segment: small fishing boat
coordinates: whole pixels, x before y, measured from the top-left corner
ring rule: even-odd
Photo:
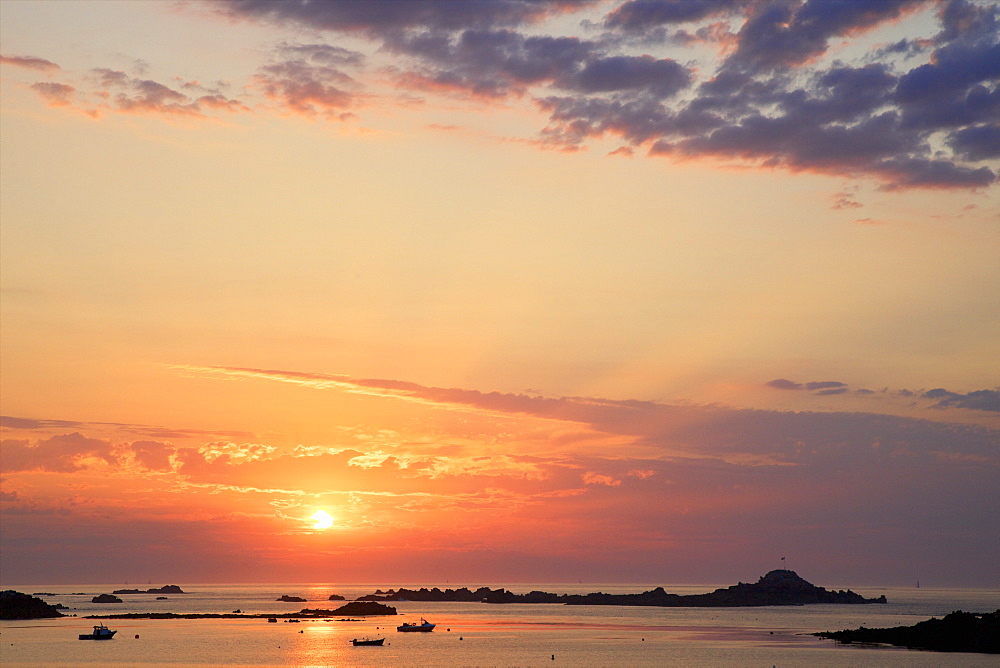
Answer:
[[[428,622],[425,619],[421,618],[419,624],[404,623],[396,628],[398,632],[429,632],[433,630],[436,625]]]
[[[355,646],[381,646],[384,644],[385,638],[369,639],[356,639],[352,639],[352,644]]]
[[[117,630],[111,630],[102,624],[93,627],[93,633],[89,634],[80,634],[78,639],[83,640],[93,639],[91,640],[111,639],[117,632]]]

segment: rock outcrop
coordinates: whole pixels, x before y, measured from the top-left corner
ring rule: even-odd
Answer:
[[[117,596],[110,594],[101,594],[92,598],[92,603],[123,603],[122,599]]]
[[[48,604],[36,597],[12,590],[0,591],[0,619],[9,620],[21,620],[60,617],[64,616],[56,607]]]
[[[117,595],[140,594],[146,593],[155,594],[182,594],[186,593],[177,585],[167,585],[157,588],[151,588],[146,590],[134,589],[126,589],[114,590],[113,593]]]
[[[306,602],[306,599],[300,597],[287,595],[283,595],[275,600],[282,602]]]
[[[673,607],[721,607],[799,605],[822,603],[853,604],[886,603],[885,597],[865,598],[851,591],[831,591],[813,585],[789,570],[775,570],[761,577],[756,584],[742,583],[706,594],[680,595],[667,593],[662,587],[636,594],[609,594],[597,592],[583,595],[575,594],[556,594],[534,590],[526,594],[515,594],[502,588],[493,590],[483,587],[473,591],[467,588],[442,590],[438,588],[413,590],[402,588],[360,597],[358,601],[388,601],[467,602],[480,601],[488,603],[560,603],[570,605],[617,605]]]
[[[398,611],[393,607],[379,603],[354,601],[346,604],[332,611],[303,609],[300,614],[309,614],[314,615],[319,614],[330,615],[359,616],[396,615]]]

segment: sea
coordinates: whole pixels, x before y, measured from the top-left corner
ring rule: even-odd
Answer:
[[[865,597],[887,596],[888,604],[729,608],[673,608],[539,604],[437,603],[404,601],[387,603],[398,610],[397,616],[356,618],[337,615],[295,623],[252,618],[234,619],[102,620],[118,634],[110,641],[82,641],[77,638],[99,622],[86,616],[138,612],[208,613],[292,613],[304,608],[336,609],[343,603],[327,599],[333,593],[351,600],[379,589],[430,586],[434,584],[179,584],[185,592],[157,601],[157,594],[122,594],[123,604],[94,604],[93,596],[124,588],[147,589],[153,585],[2,585],[67,607],[65,618],[0,622],[0,666],[21,666],[464,666],[477,667],[582,666],[843,667],[1000,666],[998,655],[931,652],[879,646],[844,645],[810,635],[820,631],[909,625],[956,610],[987,612],[1000,609],[1000,590],[853,587]],[[516,594],[537,590],[559,593],[639,593],[658,585],[510,584],[471,583],[470,588],[503,586]],[[395,626],[423,618],[437,625],[431,633],[398,633]],[[705,593],[726,585],[663,585],[668,592],[682,594]],[[384,646],[352,646],[352,638],[385,638]],[[276,600],[283,595],[305,598],[307,603],[287,603]],[[441,589],[462,585],[438,584]]]

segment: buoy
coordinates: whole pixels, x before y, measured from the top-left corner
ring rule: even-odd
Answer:
[[[138,639],[139,638],[139,634],[136,634],[135,637],[135,639]]]

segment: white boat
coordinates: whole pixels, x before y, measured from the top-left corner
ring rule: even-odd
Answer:
[[[117,630],[111,630],[102,624],[93,627],[93,633],[89,634],[80,634],[78,639],[82,640],[93,639],[93,640],[110,639],[117,633]]]
[[[433,630],[436,625],[428,622],[425,619],[421,618],[419,624],[404,623],[396,628],[398,632],[429,632]]]

